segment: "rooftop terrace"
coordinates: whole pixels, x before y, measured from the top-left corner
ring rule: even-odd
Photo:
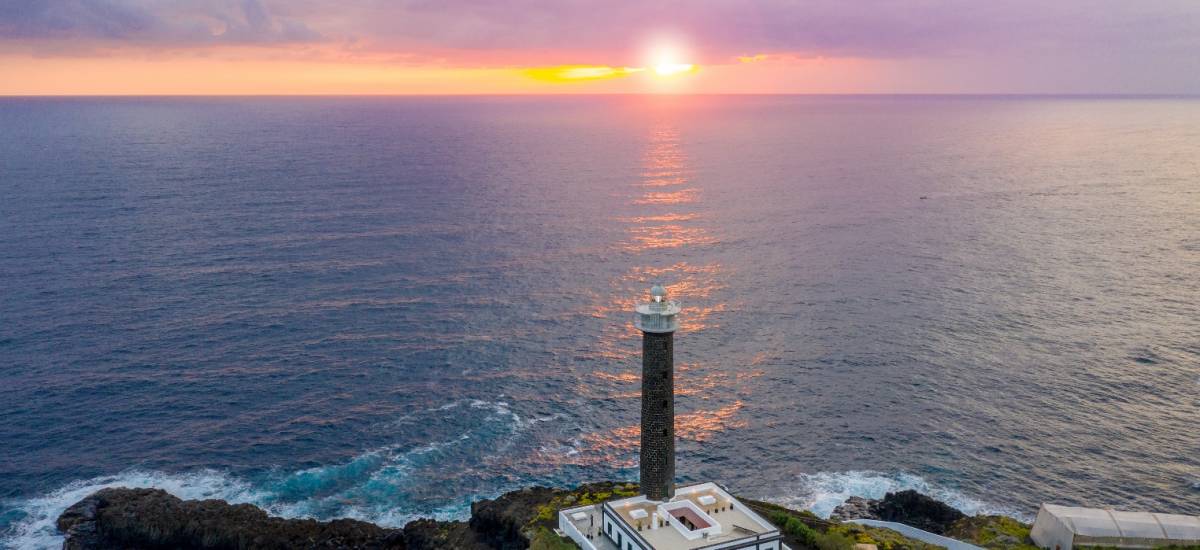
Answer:
[[[625,537],[639,539],[654,550],[693,550],[709,547],[724,547],[728,543],[742,539],[772,539],[779,531],[713,482],[677,488],[675,497],[667,502],[648,501],[643,495],[608,502],[600,506],[594,505],[565,510],[560,513],[560,524],[569,523],[586,539],[595,550],[615,550],[615,545],[602,534],[605,510],[619,519],[624,526]]]

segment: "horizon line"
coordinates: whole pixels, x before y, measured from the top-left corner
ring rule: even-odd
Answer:
[[[1141,93],[1109,92],[833,92],[823,93],[801,92],[754,92],[698,93],[620,92],[518,93],[514,92],[484,93],[400,93],[296,93],[270,94],[248,93],[178,93],[156,94],[152,93],[104,94],[0,94],[0,99],[75,98],[303,98],[397,98],[484,97],[714,97],[741,96],[780,97],[796,96],[819,97],[960,97],[967,98],[1006,97],[1087,98],[1200,98],[1200,92],[1163,92]]]

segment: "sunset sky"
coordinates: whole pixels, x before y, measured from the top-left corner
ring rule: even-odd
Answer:
[[[711,93],[1200,93],[1200,0],[1015,0],[993,1],[919,0],[704,1],[472,0],[0,0],[0,94],[389,94],[694,92]]]

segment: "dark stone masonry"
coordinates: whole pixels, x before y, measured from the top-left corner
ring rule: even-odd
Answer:
[[[675,457],[673,379],[673,333],[655,333],[645,332],[643,340],[643,358],[640,467],[640,486],[648,499],[661,501],[674,497]]]

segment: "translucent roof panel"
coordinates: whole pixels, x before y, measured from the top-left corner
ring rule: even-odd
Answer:
[[[1067,518],[1075,533],[1081,535],[1091,537],[1121,537],[1121,532],[1111,518],[1106,515],[1102,517],[1090,516],[1080,516]]]
[[[1060,506],[1056,505],[1045,505],[1046,509],[1070,528],[1076,534],[1091,537],[1119,537],[1120,533],[1115,523],[1106,510]]]
[[[1111,511],[1112,515],[1117,522],[1123,536],[1131,538],[1161,539],[1166,536],[1153,514],[1142,512],[1131,512]]]
[[[1200,517],[1169,514],[1156,514],[1158,519],[1164,530],[1169,538],[1183,540],[1196,540],[1200,541]]]

